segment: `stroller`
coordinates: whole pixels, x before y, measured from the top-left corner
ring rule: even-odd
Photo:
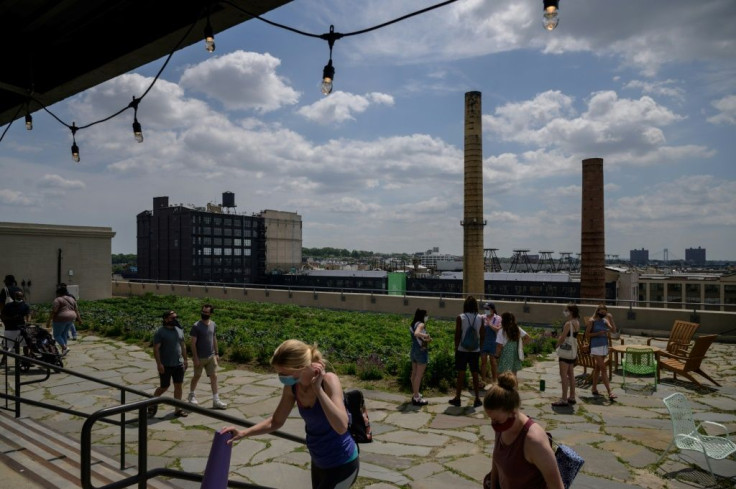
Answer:
[[[63,367],[62,356],[51,333],[41,326],[33,324],[26,324],[21,327],[21,333],[24,343],[23,347],[25,356],[51,364],[56,366]],[[27,361],[20,361],[20,367],[21,371],[28,371],[31,367],[32,363]]]

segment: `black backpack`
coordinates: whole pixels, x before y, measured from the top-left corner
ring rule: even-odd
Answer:
[[[364,396],[360,390],[357,389],[344,392],[344,401],[346,409],[348,413],[348,430],[356,443],[368,443],[372,442],[372,433],[369,418],[365,407]]]

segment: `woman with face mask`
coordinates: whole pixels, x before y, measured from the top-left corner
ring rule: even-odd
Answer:
[[[576,404],[575,385],[574,369],[576,358],[571,359],[559,357],[558,361],[561,380],[562,392],[562,398],[558,401],[551,404],[557,408]],[[565,342],[568,337],[577,338],[580,329],[579,310],[576,304],[568,304],[565,308],[563,312],[565,319],[562,331],[558,338],[556,348],[558,348]]]
[[[348,430],[348,415],[344,404],[342,387],[337,374],[325,371],[325,362],[320,351],[314,346],[292,339],[283,342],[274,352],[271,362],[283,386],[281,399],[275,411],[270,417],[251,427],[240,431],[233,427],[225,427],[222,432],[234,433],[228,444],[245,437],[269,433],[281,429],[296,402],[300,414],[305,421],[307,447],[311,456],[311,480],[313,489],[340,489],[350,487],[357,478],[359,467],[358,449]]]
[[[618,397],[612,393],[605,365],[605,359],[609,353],[609,333],[617,331],[607,318],[608,314],[607,308],[603,303],[597,307],[595,315],[587,320],[585,334],[590,342],[590,354],[594,362],[594,366],[592,374],[592,393],[594,397],[600,395],[597,389],[599,376],[607,391],[609,399],[612,401]]]
[[[428,319],[427,311],[423,309],[417,308],[409,329],[412,341],[410,354],[411,364],[411,374],[410,378],[413,396],[412,397],[412,405],[417,406],[424,406],[428,403],[419,392],[423,376],[426,370],[428,362],[428,350],[427,345],[432,340],[426,329],[426,323]]]
[[[491,421],[491,425],[495,433],[495,443],[493,451],[491,472],[487,474],[483,482],[484,489],[510,489],[514,488],[537,489],[563,489],[563,484],[553,451],[545,430],[526,415],[520,411],[520,398],[517,388],[516,377],[510,372],[505,372],[499,375],[497,384],[492,386],[483,401],[485,413]]]

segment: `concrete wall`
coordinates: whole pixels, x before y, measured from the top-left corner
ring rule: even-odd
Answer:
[[[419,308],[426,309],[431,317],[451,319],[462,311],[463,298],[411,297],[366,294],[276,289],[263,289],[142,283],[121,281],[113,281],[112,288],[114,296],[137,296],[149,293],[157,295],[175,295],[202,298],[229,299],[256,302],[264,302],[343,310],[395,313],[410,316]],[[608,306],[608,310],[613,314],[617,326],[627,334],[654,336],[667,336],[675,320],[692,320],[692,311],[654,308],[635,308]],[[562,320],[563,305],[550,303],[494,301],[499,312],[512,312],[520,324],[551,324]],[[701,325],[698,334],[721,333],[720,341],[736,341],[736,313],[713,311],[697,311],[697,320]],[[588,316],[594,312],[596,305],[582,305],[581,314]]]
[[[53,300],[58,279],[57,272],[58,256],[61,249],[61,281],[71,285],[78,285],[81,298],[91,300],[111,297],[111,240],[115,234],[110,228],[102,227],[72,226],[0,222],[0,276],[11,274],[15,276],[17,282],[24,290],[27,301],[32,303],[49,302]],[[32,282],[30,286],[22,287],[23,282]],[[74,275],[69,275],[70,269]]]

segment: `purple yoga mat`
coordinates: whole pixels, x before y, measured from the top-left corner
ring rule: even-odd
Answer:
[[[231,445],[226,444],[226,441],[233,437],[233,433],[222,433],[216,430],[201,485],[201,489],[227,489],[228,478],[232,449]]]

